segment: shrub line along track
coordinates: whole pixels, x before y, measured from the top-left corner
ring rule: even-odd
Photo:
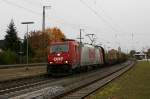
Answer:
[[[28,86],[27,88],[24,84],[22,88],[18,86],[19,89],[12,88],[6,89],[7,91],[4,92],[4,90],[2,91],[1,89],[0,94],[1,95],[2,95],[9,98],[14,99],[19,99],[18,97],[25,97],[30,95],[30,96],[34,96],[36,92],[36,96],[40,96],[42,95],[41,88],[43,91],[45,87],[46,88],[52,86],[61,86],[65,89],[63,91],[58,93],[52,94],[48,93],[48,95],[42,97],[46,97],[46,99],[50,97],[51,98],[58,98],[62,97],[62,96],[74,91],[83,87],[96,81],[106,77],[106,75],[108,75],[112,74],[116,71],[118,71],[128,66],[132,62],[127,62],[120,65],[114,65],[116,66],[102,68],[98,70],[95,70],[84,73],[73,75],[67,77],[59,78],[60,79],[56,78],[55,79],[49,78],[49,80],[43,79],[43,81],[39,82],[34,82],[26,85]],[[82,83],[80,82],[88,82],[88,84]],[[17,88],[17,86],[15,87]],[[40,99],[42,99],[41,97]],[[98,75],[100,76],[97,76]],[[10,89],[12,90],[9,90]],[[31,94],[32,92],[32,95]],[[49,96],[50,95],[52,96]]]

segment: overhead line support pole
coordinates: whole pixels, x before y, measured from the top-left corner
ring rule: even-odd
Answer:
[[[82,41],[81,42],[82,33],[81,35],[82,29],[80,29],[80,45]]]
[[[46,17],[45,13],[46,15],[45,10],[46,8],[50,8],[52,6],[43,6],[43,15],[42,26],[43,38],[43,55],[45,55],[46,57],[45,48],[47,45],[45,37],[45,17]],[[45,60],[46,60],[46,59],[45,58]]]
[[[45,6],[43,6],[43,22],[42,27],[42,31],[45,32]]]
[[[46,8],[50,8],[52,6],[43,6],[43,20],[42,27],[42,31],[45,32],[45,10]]]

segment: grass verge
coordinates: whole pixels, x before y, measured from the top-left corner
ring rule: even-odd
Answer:
[[[112,82],[102,88],[93,94],[87,97],[86,99],[150,99],[150,62],[144,61],[140,61],[142,62],[137,62],[137,64],[130,70],[124,74],[120,77],[116,79]]]

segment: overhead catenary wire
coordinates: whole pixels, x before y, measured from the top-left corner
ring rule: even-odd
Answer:
[[[20,8],[26,11],[35,15],[41,16],[43,14],[39,12],[37,12],[29,8],[27,8],[21,5],[17,4],[12,1],[6,0],[1,0],[7,4],[11,5],[12,6],[16,6],[14,7]],[[77,28],[79,29],[81,26],[81,25],[70,23],[63,20],[64,19],[58,20],[59,19],[56,20],[52,19],[48,14],[47,17],[48,18],[52,21],[58,24],[59,23],[60,25],[60,23],[67,26],[71,27],[72,29]],[[93,30],[93,28],[89,26],[85,26],[87,27]],[[39,4],[39,6],[40,6],[40,5]],[[41,4],[41,6],[42,6],[42,5]],[[94,28],[94,30],[95,30],[95,29]]]
[[[81,0],[79,1],[84,5],[92,12],[102,21],[111,28],[114,32],[118,32],[118,29],[114,28],[114,26],[113,26],[106,20],[96,11],[88,5],[85,1]]]
[[[97,13],[100,13],[103,14],[104,17],[109,20],[110,23],[112,22],[114,26],[116,26],[118,28],[118,30],[120,30],[120,33],[116,33],[115,36],[116,37],[116,34],[117,34],[117,39],[118,39],[119,34],[120,34],[120,36],[122,36],[122,38],[125,38],[125,36],[128,36],[128,38],[130,38],[130,33],[128,31],[125,31],[120,27],[120,24],[119,24],[113,21],[113,18],[112,17],[108,15],[108,13],[105,13],[105,11],[103,7],[97,6],[101,8],[98,10],[95,9],[95,11],[97,11]],[[137,37],[140,36],[141,37],[141,36],[145,36],[145,35],[143,35],[143,33],[139,34],[139,33],[136,33],[136,35]],[[116,42],[119,42],[119,41],[116,41]],[[95,2],[95,1],[92,1]],[[95,5],[96,5],[96,2]],[[127,33],[128,32],[128,33]],[[133,35],[133,34],[132,34]],[[127,38],[127,37],[126,37]],[[133,38],[132,38],[133,39]],[[119,44],[120,45],[120,44]]]
[[[1,0],[4,2],[8,4],[22,9],[27,11],[28,12],[36,15],[41,16],[42,13],[40,13],[30,9],[31,8],[27,8],[21,5],[20,5],[8,0]],[[79,28],[80,28],[80,25],[74,24],[68,22],[62,21],[56,21],[52,20],[52,18],[48,16],[46,17],[57,23],[60,23],[68,26],[73,28],[74,30],[74,27]],[[90,28],[90,26],[86,26],[89,28]],[[91,29],[93,30],[92,27]]]
[[[21,0],[22,1],[23,1],[31,5],[33,5],[39,7],[39,6],[42,7],[43,5],[39,2],[38,1],[38,0],[35,1],[37,2],[33,2],[33,0]],[[20,1],[20,0],[19,0],[19,1]]]
[[[101,14],[102,12],[105,17],[106,18],[114,24],[112,25],[114,25],[121,31],[119,32],[126,33],[126,31],[122,30],[122,29],[118,23],[114,22],[112,17],[109,15],[108,16],[108,12],[107,14],[102,6],[100,7],[99,5],[100,9],[99,9],[101,12]]]
[[[37,15],[42,14],[37,12],[36,12],[30,9],[19,5],[11,1],[7,0],[1,0],[7,4],[18,7],[19,8],[23,9],[29,12]]]
[[[126,32],[125,32],[120,29],[119,30],[119,25],[114,24],[111,24],[110,21],[111,20],[113,23],[112,19],[113,18],[107,17],[108,20],[108,18],[110,19],[109,21],[104,18],[107,18],[102,16],[103,15],[99,15],[101,14],[99,13],[93,8],[88,5],[90,4],[87,4],[84,0],[80,0],[80,2],[86,6],[89,10],[97,16],[100,20],[104,22],[104,24],[111,28],[114,32],[118,34],[119,33],[120,35],[119,31],[120,32],[122,33],[120,34],[126,34]],[[117,27],[116,29],[114,25],[118,26]],[[102,11],[104,14],[104,11],[102,8],[103,11]]]
[[[20,8],[26,11],[35,15],[41,16],[42,14],[42,13],[37,12],[30,9],[22,6],[11,1],[7,0],[1,0],[7,4],[8,4],[12,6],[16,6],[14,7]],[[75,24],[71,24],[66,22],[58,21],[59,20],[56,21],[52,20],[51,17],[48,16],[48,18],[57,23],[60,23],[67,24],[67,26],[71,26],[69,25],[73,26],[77,26]],[[79,26],[78,25],[78,27],[79,27]]]

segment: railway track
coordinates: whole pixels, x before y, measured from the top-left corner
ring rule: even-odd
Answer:
[[[66,90],[65,92],[64,90],[64,92],[57,95],[50,97],[53,99],[82,99],[86,97],[98,89],[102,87],[110,82],[114,79],[116,78],[127,71],[128,70],[134,65],[134,62],[130,62],[132,63],[127,64],[123,67],[122,67],[119,69],[109,74],[102,77],[98,77],[98,76],[94,78],[90,78],[86,80],[79,82],[78,82],[75,84],[71,86],[68,86]]]
[[[46,78],[46,76],[44,73],[43,75],[33,76],[23,78],[13,79],[8,80],[4,81],[0,81],[0,90],[8,89],[14,87],[19,86],[30,83],[36,82]]]
[[[118,77],[119,76],[124,73],[131,68],[133,64],[130,65],[124,68],[122,68],[111,74],[106,76],[107,77],[105,77],[101,79],[100,77],[99,81],[97,78],[97,80],[86,84],[80,87],[82,88],[79,89],[74,89],[68,94],[63,94],[66,95],[60,98],[65,99],[82,99],[86,97],[97,90],[110,82],[114,79]]]
[[[3,84],[1,81],[0,86],[1,86],[0,89],[0,99],[3,99],[3,97],[5,97],[4,99],[8,99],[10,97],[16,95],[25,93],[30,91],[34,91],[36,89],[33,89],[37,86],[38,86],[48,83],[52,82],[57,79],[45,77],[45,75],[42,76],[31,78],[22,79],[22,81],[18,80],[12,81],[12,84],[11,81],[7,82],[3,82]]]
[[[78,74],[73,75],[65,77],[59,78],[44,78],[37,80],[29,81],[29,83],[22,84],[18,84],[18,86],[5,87],[0,89],[0,94],[2,97],[6,97],[12,99],[21,99],[19,98],[25,99],[29,99],[37,97],[40,97],[40,99],[55,98],[65,98],[64,95],[67,95],[68,97],[66,98],[70,97],[69,95],[73,94],[74,93],[80,89],[93,83],[99,80],[104,78],[108,75],[115,73],[115,71],[118,71],[126,67],[131,63],[129,62],[128,62],[118,65],[114,65],[116,66],[102,68],[98,70],[94,70],[89,72]],[[89,84],[85,84],[86,81]],[[98,75],[100,76],[97,76]]]
[[[2,89],[0,91],[1,96],[2,94],[6,94],[7,92],[7,94],[14,93],[23,89],[27,89],[32,87],[44,84],[54,81],[55,79],[50,78],[50,79],[43,78],[42,80],[42,78],[40,79],[34,80],[33,82],[29,82],[23,83],[22,84],[13,86],[8,88]]]

